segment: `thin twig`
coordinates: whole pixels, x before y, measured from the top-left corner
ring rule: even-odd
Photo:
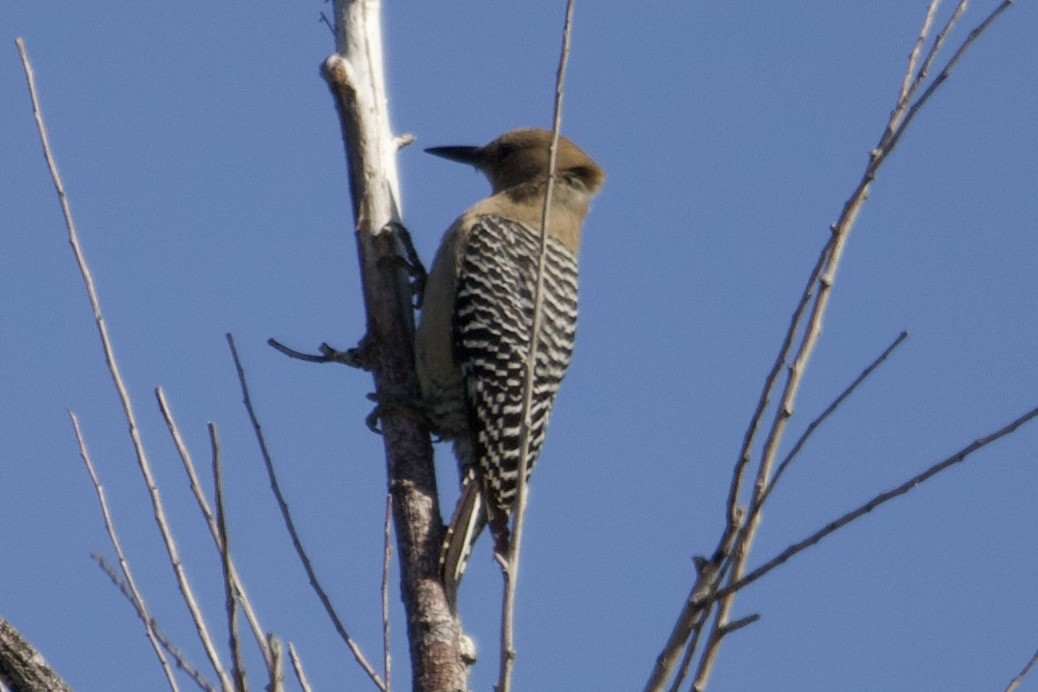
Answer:
[[[877,358],[873,360],[843,392],[810,424],[778,467],[761,500],[761,506],[774,488],[778,480],[809,438],[817,429],[854,391],[857,387],[875,371],[907,337],[908,333],[903,331]],[[679,668],[670,689],[675,691],[679,689],[687,673],[696,649],[702,625],[709,612],[699,610],[701,604],[705,602],[712,604],[712,600],[706,601],[702,598],[690,598],[682,615],[693,618],[681,628],[686,631],[676,641],[684,642],[687,638],[689,643],[684,647],[684,654]],[[735,532],[732,536],[732,543],[741,541],[743,521],[738,516],[732,525]],[[721,568],[716,578],[719,582],[732,562],[723,558],[715,564]],[[719,550],[715,557],[728,554],[723,550]],[[697,613],[701,613],[703,617],[696,620]]]
[[[883,148],[880,157],[873,165],[873,169],[878,168],[879,163],[896,145],[898,141],[919,111],[928,101],[933,94],[947,79],[959,61],[973,44],[990,26],[1001,14],[1013,4],[1014,0],[1004,0],[985,19],[972,30],[941,71],[912,105],[898,128]]]
[[[244,405],[254,430],[271,486],[295,550],[308,577],[309,581],[337,632],[347,646],[357,662],[372,681],[381,691],[386,689],[384,682],[365,657],[357,644],[349,634],[331,602],[330,598],[317,577],[316,572],[308,555],[304,548],[279,482],[272,458],[252,403],[244,371],[232,334],[226,335],[242,393]]]
[[[133,574],[118,537],[107,501],[106,494],[95,469],[79,424],[78,416],[71,409],[68,413],[71,420],[81,457],[85,465],[98,498],[104,524],[118,561],[126,587],[124,591],[145,627],[146,634],[158,658],[171,689],[175,692],[179,689],[168,661],[159,642],[153,618],[135,581]]]
[[[296,677],[303,692],[312,692],[312,688],[308,680],[300,658],[293,644],[289,642],[289,654]]]
[[[789,367],[785,386],[761,455],[746,525],[732,559],[734,566],[727,577],[729,584],[741,581],[753,541],[760,523],[760,504],[769,483],[777,452],[789,420],[793,414],[796,398],[808,364],[821,335],[822,322],[827,310],[838,267],[850,233],[867,198],[877,172],[921,107],[926,103],[970,45],[1005,7],[998,8],[969,35],[941,72],[911,106],[900,121],[888,123],[877,147],[871,152],[868,166],[854,193],[845,204],[838,221],[833,225],[832,246],[827,262],[818,280],[818,289],[813,301],[808,321],[795,357]],[[694,686],[698,689],[704,688],[717,655],[722,637],[721,630],[726,624],[735,591],[729,591],[727,596],[719,601],[719,616],[716,620],[698,669]],[[901,110],[895,106],[891,113],[891,118],[897,117]]]
[[[320,22],[325,24],[333,36],[335,36],[335,31],[333,25],[324,12],[320,12]]]
[[[668,692],[679,692],[680,688],[688,674],[692,662],[696,653],[699,640],[706,619],[711,612],[709,608],[699,608],[694,612],[700,619],[696,622],[692,623],[692,632],[688,639],[688,644],[685,649],[681,664]]]
[[[229,642],[232,664],[232,674],[237,692],[247,692],[246,675],[238,632],[237,618],[238,606],[232,574],[231,553],[226,515],[220,445],[217,429],[214,423],[210,422],[207,426],[210,440],[213,479],[216,508],[216,518],[219,534],[221,564],[225,598],[225,612],[227,616]]]
[[[1006,686],[1005,692],[1014,692],[1023,680],[1035,666],[1038,662],[1038,650],[1035,653],[1020,672],[1012,679],[1007,687]]]
[[[743,573],[751,544],[760,521],[760,507],[773,485],[772,473],[778,448],[793,410],[801,380],[819,337],[836,273],[849,234],[867,197],[879,168],[895,147],[908,126],[972,44],[1013,1],[1005,0],[971,32],[940,73],[910,106],[905,107],[924,80],[938,50],[964,8],[961,2],[918,69],[918,58],[932,25],[936,3],[930,2],[898,93],[898,98],[878,144],[870,153],[868,165],[854,192],[845,203],[838,220],[833,226],[799,303],[751,420],[734,471],[726,508],[727,522],[714,556],[698,565],[697,579],[646,685],[646,690],[661,690],[680,659],[688,638],[697,632],[703,621],[701,610],[718,606],[693,686],[697,690],[704,689],[728,623],[734,585],[744,583]],[[787,378],[756,471],[756,479],[744,525],[740,517],[743,476],[752,458],[751,449],[781,370],[788,361]],[[795,357],[788,362],[793,343],[799,338]],[[807,321],[801,334],[801,320],[806,313]],[[719,590],[722,578],[728,585]]]
[[[392,552],[391,530],[392,524],[392,493],[386,493],[386,506],[384,523],[382,576],[380,589],[382,613],[383,635],[383,658],[384,672],[386,691],[391,690],[391,647],[389,601],[389,576]]]
[[[38,99],[34,75],[22,39],[16,39],[27,81],[35,119],[48,168],[57,193],[68,233],[68,239],[71,246],[87,292],[109,372],[115,386],[128,426],[137,461],[152,502],[153,512],[184,600],[203,646],[224,688],[230,688],[230,681],[217,652],[180,560],[175,541],[166,518],[163,503],[144,448],[131,399],[120,372],[91,273],[80,245],[66,192],[50,144]]]
[[[778,377],[795,343],[805,314],[809,315],[807,333],[811,334],[812,319],[819,319],[818,306],[824,292],[832,284],[822,279],[838,257],[840,245],[845,236],[837,231],[838,225],[834,225],[830,236],[825,243],[794,313],[775,362],[744,439],[742,450],[734,472],[727,508],[727,524],[714,559],[718,564],[716,577],[730,579],[741,570],[755,534],[754,517],[759,517],[754,508],[756,503],[751,500],[749,512],[741,512],[738,502],[744,475],[752,456],[751,447],[778,381]],[[787,367],[787,380],[777,412],[765,442],[755,477],[754,496],[762,492],[764,480],[769,476],[770,470],[785,421],[784,413],[792,414],[790,395],[795,395],[796,387],[790,384],[799,382],[794,376],[798,371],[795,363]],[[706,641],[706,650],[700,660],[693,684],[694,689],[702,689],[715,661],[733,602],[731,598],[719,602]],[[694,609],[693,600],[686,603],[684,618],[689,619],[687,611]],[[658,662],[654,672],[654,679],[665,670]],[[801,344],[798,359],[803,357],[805,345]],[[671,661],[675,660],[678,649],[669,654]],[[711,592],[719,581],[708,587]]]
[[[164,650],[171,656],[177,667],[184,671],[203,692],[215,692],[215,686],[205,678],[204,674],[188,660],[187,656],[163,631],[154,617],[149,616],[151,625],[156,637]],[[92,552],[91,557],[125,598],[133,605],[133,598],[130,589],[125,580],[116,571],[103,555],[97,552]]]
[[[722,633],[725,636],[754,623],[760,620],[760,614],[752,614],[739,619],[728,622],[724,627]]]
[[[809,438],[824,422],[879,366],[883,364],[892,353],[906,340],[909,335],[907,331],[902,331],[888,347],[863,370],[830,404],[821,414],[810,423],[779,465],[764,492],[760,502],[762,506],[772,492],[778,481],[790,464],[797,456]]]
[[[818,543],[829,535],[882,505],[907,493],[939,473],[963,461],[975,452],[1005,436],[1014,432],[1020,427],[1038,416],[1038,406],[994,432],[973,442],[954,454],[935,464],[898,486],[881,493],[862,505],[838,518],[804,539],[790,546],[776,556],[739,579],[718,590],[713,598],[721,599],[740,590],[785,562],[798,553]]]
[[[731,563],[727,558],[744,521],[744,510],[736,506],[733,517],[729,517],[729,524],[724,531],[723,543],[719,546],[712,559],[695,558],[696,578],[677,620],[661,653],[657,658],[645,688],[646,692],[658,692],[662,689],[688,642],[686,653],[682,660],[689,661],[697,646],[704,625],[714,604],[710,597],[726,576]],[[688,664],[684,664],[681,678],[687,673]]]
[[[750,422],[745,433],[733,474],[726,506],[726,527],[714,555],[714,562],[727,558],[730,544],[736,533],[740,529],[744,515],[740,510],[740,500],[745,472],[752,459],[752,448],[782,370],[800,327],[801,321],[813,297],[818,278],[829,258],[833,240],[831,235],[819,255],[815,265],[809,275],[808,282],[792,315],[779,351],[767,376]]]
[[[370,365],[364,361],[364,351],[365,341],[357,347],[341,351],[332,347],[326,343],[319,344],[319,354],[312,354],[299,351],[285,345],[273,338],[269,338],[267,344],[281,353],[294,359],[312,363],[337,363],[360,369],[370,369]]]
[[[691,636],[696,643],[706,616],[698,611],[704,590],[710,594],[716,587],[716,582],[727,569],[732,549],[741,532],[745,519],[745,511],[740,505],[743,479],[752,457],[752,447],[780,374],[799,330],[801,322],[814,294],[818,279],[829,258],[834,238],[832,234],[821,250],[797,305],[794,310],[778,353],[768,374],[745,434],[733,472],[726,507],[726,524],[712,558],[700,566],[696,580],[667,641],[653,668],[645,687],[646,691],[660,691],[681,656],[682,670],[686,671],[694,645],[690,648],[685,646]],[[677,683],[685,676],[682,672]]]
[[[918,71],[906,96],[903,101],[902,106],[906,105],[915,94],[919,87],[925,82],[930,70],[946,39],[954,27],[961,18],[966,8],[968,0],[960,0],[955,9],[936,36],[933,44]],[[900,119],[894,123],[900,125]]]
[[[913,88],[925,77],[925,68],[919,75],[914,77],[919,56],[929,34],[934,19],[941,0],[930,0],[920,31],[909,55],[909,60],[907,68],[903,77],[897,100],[897,106],[906,105],[911,97]],[[899,116],[892,114],[890,121],[895,122],[899,121]]]
[[[209,530],[218,554],[222,554],[222,543],[218,526],[194,466],[192,458],[176,423],[162,387],[157,387],[154,392],[161,412],[188,477],[190,487]],[[240,576],[232,559],[230,563],[230,576],[236,592],[238,600],[268,669],[272,666],[271,654],[267,647],[267,638]]]
[[[552,197],[556,176],[557,152],[561,126],[561,115],[566,70],[569,56],[575,0],[567,0],[560,56],[556,75],[551,144],[549,154],[548,175],[541,221],[537,273],[533,296],[534,307],[524,381],[524,393],[521,416],[519,457],[517,467],[515,509],[507,566],[504,572],[505,582],[501,631],[501,645],[499,678],[496,687],[497,692],[509,692],[516,653],[514,645],[514,614],[518,573],[527,497],[527,473],[529,466],[530,433],[532,425],[533,392],[543,315],[543,295],[547,256],[547,238]]]

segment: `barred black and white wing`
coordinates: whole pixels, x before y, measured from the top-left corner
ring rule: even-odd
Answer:
[[[471,454],[459,455],[463,464],[475,467],[462,469],[463,497],[479,517],[456,512],[447,536],[455,557],[447,559],[445,574],[463,571],[471,547],[486,521],[486,513],[510,514],[516,498],[524,385],[533,323],[534,301],[541,239],[538,232],[518,222],[490,215],[480,217],[468,235],[460,260],[453,326],[454,349],[462,371],[472,438]],[[546,238],[546,261],[542,295],[543,307],[533,391],[527,479],[533,469],[543,443],[553,403],[572,356],[577,318],[577,258],[554,237]],[[479,483],[478,490],[468,486],[473,482]],[[481,496],[473,501],[474,490]],[[452,552],[449,544],[444,554]]]
[[[455,347],[460,362],[470,409],[470,422],[475,435],[474,456],[488,501],[509,512],[515,500],[524,388],[534,310],[534,298],[540,241],[539,233],[517,222],[494,216],[484,216],[469,235],[460,265],[454,329]],[[554,238],[548,237],[543,291],[543,308],[532,402],[528,473],[532,471],[545,436],[550,412],[573,351],[577,314],[577,259]]]

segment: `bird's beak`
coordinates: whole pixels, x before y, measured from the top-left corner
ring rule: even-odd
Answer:
[[[444,146],[440,147],[434,147],[425,149],[426,152],[449,160],[472,165],[478,168],[483,160],[483,148],[474,146]]]

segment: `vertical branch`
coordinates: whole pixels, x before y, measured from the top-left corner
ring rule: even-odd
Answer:
[[[520,442],[514,519],[505,575],[505,588],[501,629],[501,649],[499,679],[496,688],[497,692],[509,692],[516,653],[514,646],[514,619],[516,590],[527,497],[527,471],[529,467],[530,432],[532,427],[533,392],[543,315],[543,296],[547,254],[547,236],[553,191],[556,178],[557,152],[561,126],[561,114],[565,76],[570,51],[571,33],[575,0],[567,0],[560,55],[556,76],[551,143],[549,153],[548,176],[540,229],[537,277],[533,296],[534,306],[524,382],[524,395],[521,413]]]
[[[419,397],[413,354],[414,320],[408,276],[402,268],[399,235],[394,232],[401,220],[395,155],[400,142],[391,132],[383,69],[379,0],[334,0],[335,53],[326,60],[322,70],[338,109],[346,150],[356,238],[367,317],[366,343],[371,345],[371,367],[378,398]],[[425,425],[394,411],[386,411],[382,421],[389,490],[393,495],[393,508],[415,689],[427,690],[454,690],[467,688],[467,670],[458,653],[459,627],[449,608],[437,567],[443,530],[433,465],[431,441]]]
[[[920,78],[925,77],[926,63],[916,77],[916,68],[922,49],[925,44],[941,0],[929,0],[926,14],[915,43],[909,55],[909,62],[899,92],[895,113],[891,115],[890,122],[894,123],[900,120],[900,116],[896,112],[907,103],[914,89],[919,83]],[[930,51],[928,58],[934,56],[934,50]],[[938,48],[935,43],[934,49]]]
[[[160,409],[189,481],[189,485],[198,505],[200,511],[208,527],[218,555],[223,555],[223,546],[218,525],[207,499],[194,466],[192,458],[176,423],[162,387],[156,387],[154,392]],[[232,558],[229,565],[231,578],[237,598],[268,668],[272,668],[273,664],[267,638],[240,576]]]
[[[280,640],[271,633],[268,637],[265,648],[270,652],[270,662],[268,665],[268,683],[265,688],[266,692],[283,692],[284,688],[283,659],[283,649]]]
[[[232,563],[226,514],[220,443],[216,426],[211,421],[208,425],[210,441],[216,512],[220,549],[221,567],[225,597],[225,613],[227,617],[229,644],[232,666],[232,674],[236,692],[246,692],[247,686],[237,621],[238,603],[233,575]]]

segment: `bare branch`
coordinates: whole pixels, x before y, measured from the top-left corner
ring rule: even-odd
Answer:
[[[911,96],[913,85],[918,83],[925,75],[925,66],[918,78],[914,78],[918,61],[922,48],[925,44],[941,0],[930,0],[918,37],[909,55],[909,61],[902,82],[897,101],[899,107],[907,103]],[[895,122],[900,118],[892,114],[890,121]]]
[[[800,327],[801,321],[813,297],[818,278],[830,255],[833,240],[830,236],[809,276],[807,284],[793,313],[783,341],[771,369],[766,377],[764,386],[745,434],[738,459],[734,468],[726,509],[726,527],[714,555],[714,560],[719,561],[728,557],[734,538],[742,523],[742,512],[740,508],[740,498],[742,494],[742,485],[746,470],[752,459],[752,448],[782,370]]]
[[[1014,0],[1003,0],[985,19],[972,30],[941,71],[912,105],[887,141],[875,152],[876,160],[873,165],[874,169],[878,168],[879,164],[894,147],[918,112],[929,100],[932,95],[947,79],[959,61],[973,44],[991,25],[1000,15],[1012,5]],[[956,13],[960,12],[960,8],[956,8]],[[951,29],[948,25],[944,30]],[[926,62],[924,69],[929,66]]]
[[[901,102],[902,110],[908,104],[920,85],[924,83],[934,62],[948,35],[961,18],[966,8],[968,0],[960,0],[952,14],[938,33],[931,48],[916,75],[907,94]],[[895,125],[900,125],[900,119],[891,119]],[[929,24],[925,29],[929,32]]]
[[[212,683],[207,680],[200,670],[189,661],[186,655],[163,631],[154,617],[147,615],[151,627],[162,648],[172,657],[178,668],[185,672],[199,688],[205,692],[214,692],[215,688]],[[130,588],[125,580],[119,575],[102,554],[94,552],[90,555],[102,571],[129,602],[134,605],[133,597]]]
[[[889,501],[907,493],[927,480],[950,467],[963,461],[976,451],[1005,436],[1012,433],[1038,415],[1038,406],[993,433],[978,439],[954,454],[937,463],[898,486],[882,493],[855,509],[847,513],[801,541],[791,546],[756,569],[719,590],[713,597],[720,599],[743,588],[803,550],[816,544],[832,533]]]
[[[768,498],[785,470],[799,453],[808,439],[821,425],[879,366],[883,364],[896,348],[900,346],[908,337],[908,331],[902,331],[896,339],[856,377],[854,381],[844,389],[822,413],[810,423],[777,468],[761,498],[760,505]]]
[[[304,547],[281,488],[272,458],[252,403],[243,367],[232,334],[226,334],[227,339],[243,396],[243,402],[255,433],[271,486],[293,545],[311,585],[337,632],[347,646],[357,662],[379,690],[386,690],[385,684],[363,654],[359,646],[349,634],[331,602],[330,598],[321,584],[311,561]]]
[[[760,619],[760,614],[753,614],[727,623],[722,629],[721,634],[725,636],[756,622]]]
[[[837,271],[848,238],[880,168],[914,118],[972,44],[1013,1],[1005,0],[970,33],[944,68],[916,100],[907,105],[921,84],[952,26],[958,21],[965,4],[960,3],[917,70],[919,57],[931,29],[938,2],[930,1],[893,109],[877,146],[872,150],[864,174],[834,224],[796,308],[745,435],[733,475],[726,510],[726,526],[712,558],[698,565],[697,579],[647,683],[646,690],[660,691],[681,657],[689,636],[698,635],[705,616],[699,611],[717,606],[706,647],[700,659],[693,689],[704,689],[728,621],[735,585],[745,584],[744,568],[760,519],[761,506],[774,486],[775,459],[787,425],[792,416],[799,387],[819,336]],[[743,523],[740,503],[745,472],[753,459],[752,448],[784,365],[788,374],[755,470],[755,481]],[[687,650],[683,660],[691,659]]]
[[[146,634],[157,656],[171,689],[175,692],[179,690],[172,671],[160,645],[154,628],[153,619],[137,586],[131,569],[121,545],[107,501],[106,493],[95,470],[79,424],[78,416],[70,409],[69,414],[78,444],[80,455],[86,467],[97,496],[105,527],[114,550],[125,581],[126,592],[140,619],[145,626]]]
[[[353,348],[344,351],[338,350],[323,342],[319,347],[320,354],[311,354],[293,349],[270,337],[267,342],[269,346],[289,357],[311,363],[338,363],[365,370],[371,370],[371,364],[364,360],[364,351],[363,347]]]
[[[561,115],[566,70],[569,58],[574,7],[574,0],[567,0],[560,55],[556,76],[551,145],[549,153],[548,176],[540,229],[538,263],[533,298],[534,305],[524,383],[524,393],[521,411],[520,443],[517,467],[515,509],[507,566],[504,570],[505,582],[501,628],[501,645],[499,678],[496,687],[497,692],[509,692],[516,653],[514,645],[514,618],[516,590],[527,497],[527,474],[529,465],[530,434],[532,427],[533,392],[543,315],[543,297],[547,255],[547,236],[553,191],[556,178],[557,152],[561,126]]]
[[[697,597],[703,584],[709,584],[722,578],[731,562],[721,556],[728,556],[730,546],[741,539],[744,520],[742,512],[736,509],[725,532],[726,543],[718,548],[713,561],[709,562],[703,560],[699,565],[700,575],[665,650],[668,659],[657,661],[657,668],[661,673],[671,665],[670,660],[681,651],[682,644],[687,641],[681,663],[670,689],[676,692],[684,681],[695,653],[701,631],[713,600],[707,600],[707,610],[700,609],[703,598]],[[761,500],[761,504],[767,499],[779,478],[811,435],[853,392],[909,335],[903,331],[827,408],[822,414],[811,423],[778,467]],[[745,464],[739,464],[733,476],[732,487],[734,491],[740,481],[741,468],[745,468]],[[766,385],[764,394],[758,406],[758,413],[764,404],[770,385]],[[797,313],[801,313],[806,301],[802,300]],[[705,571],[716,565],[720,570]],[[774,377],[779,372],[777,367],[771,373]],[[797,322],[799,318],[795,313],[793,323]],[[729,501],[737,495],[733,492],[730,496]],[[752,436],[753,424],[748,434]],[[782,364],[780,358],[776,365]],[[711,575],[704,580],[706,574]]]
[[[218,554],[222,557],[223,551],[219,528],[195,469],[192,458],[176,423],[162,387],[156,387],[155,394],[161,412],[189,480],[190,487],[209,530]],[[271,654],[267,647],[267,638],[250,599],[232,559],[230,565],[230,575],[240,604],[248,622],[254,638],[263,656],[268,669],[272,666]]]
[[[400,214],[396,157],[400,140],[392,133],[384,78],[380,0],[333,0],[336,52],[325,61],[322,71],[338,112],[346,150],[354,224],[350,228],[356,239],[367,321],[365,339],[373,345],[371,367],[378,402],[420,396],[414,365],[414,289]],[[444,534],[428,427],[403,411],[387,410],[381,419],[389,489],[393,496],[393,512],[414,683],[415,688],[431,691],[466,689],[468,669],[460,655],[460,625],[448,604],[437,562]]]
[[[693,612],[693,618],[699,618],[688,625],[691,634],[684,634],[679,641],[688,641],[679,669],[670,688],[670,692],[678,692],[687,676],[696,652],[706,619],[710,614],[710,609],[698,609]]]
[[[229,642],[232,664],[232,672],[236,692],[246,692],[247,688],[246,675],[238,632],[237,620],[238,606],[232,574],[232,565],[225,506],[220,444],[217,429],[214,423],[209,422],[208,429],[211,446],[212,467],[216,505],[216,518],[219,534],[222,573],[225,596],[225,610],[227,617]]]
[[[268,667],[269,677],[268,683],[266,687],[266,692],[283,692],[284,688],[283,663],[283,652],[282,645],[279,639],[271,632],[266,643],[266,647],[271,653],[271,662]]]
[[[1006,686],[1005,692],[1014,692],[1023,680],[1035,666],[1038,662],[1038,650],[1035,653],[1020,672],[1012,679],[1007,687]]]
[[[308,680],[300,659],[294,645],[289,643],[289,651],[290,657],[297,680],[303,692],[312,692],[312,688]]]
[[[899,122],[894,122],[901,112],[901,106],[895,107],[878,145],[872,152],[865,172],[855,191],[847,201],[827,243],[828,255],[817,282],[817,292],[813,297],[808,320],[793,361],[789,365],[784,389],[762,450],[745,527],[732,555],[733,568],[726,577],[730,585],[741,579],[760,520],[761,505],[770,482],[777,452],[789,420],[793,414],[796,398],[808,364],[821,335],[823,318],[826,312],[837,272],[849,235],[866,200],[877,172],[919,110],[944,80],[968,47],[1005,7],[997,9],[970,34],[935,80],[911,106]],[[727,621],[734,592],[728,592],[728,596],[719,601],[719,612],[696,676],[695,687],[704,688],[721,642],[720,630]],[[930,20],[929,14],[924,20],[924,31]]]
[[[229,689],[230,683],[209,633],[180,560],[173,535],[169,528],[160,494],[144,449],[130,395],[124,384],[109,335],[92,275],[81,248],[64,185],[51,149],[37,94],[34,75],[22,39],[16,40],[28,84],[36,123],[48,168],[59,199],[71,246],[87,292],[109,372],[115,386],[127,423],[140,470],[151,499],[155,521],[159,528],[184,601],[188,608],[203,646],[224,687]]]

